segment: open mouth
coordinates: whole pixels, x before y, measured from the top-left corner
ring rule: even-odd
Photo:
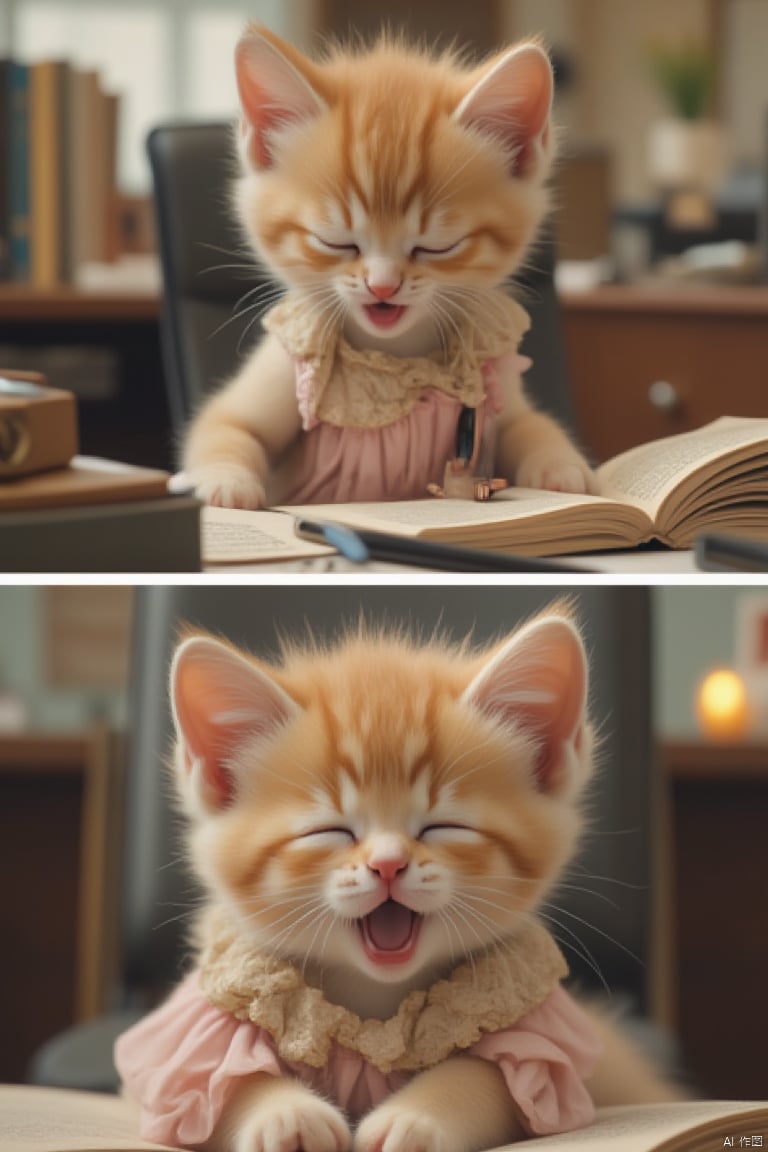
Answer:
[[[383,329],[393,328],[400,320],[406,311],[406,306],[391,304],[385,301],[381,301],[374,304],[365,305],[364,309],[367,316],[376,327]]]
[[[387,900],[358,922],[364,950],[369,959],[378,964],[391,965],[404,963],[411,959],[416,950],[423,917],[393,900]]]

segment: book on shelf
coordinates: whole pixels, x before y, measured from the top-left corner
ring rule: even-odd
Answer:
[[[508,1145],[509,1152],[515,1148],[545,1152],[600,1152],[618,1148],[625,1152],[709,1152],[723,1148],[761,1147],[768,1142],[768,1105],[749,1102],[700,1102],[619,1107],[599,1110],[594,1124],[575,1132],[526,1140],[522,1145]],[[0,1152],[177,1152],[167,1146],[143,1141],[137,1137],[138,1124],[135,1109],[122,1097],[68,1090],[9,1085],[0,1087]]]
[[[167,472],[77,455],[67,467],[0,482],[0,572],[193,572],[201,569],[200,501],[189,495],[169,495]]]
[[[248,556],[248,534],[276,534],[277,518],[286,513],[316,521],[332,521],[351,528],[527,556],[544,556],[633,548],[653,540],[675,549],[689,549],[700,534],[717,530],[768,542],[768,418],[722,417],[696,430],[667,437],[628,450],[597,468],[603,494],[595,497],[511,487],[498,493],[488,502],[431,498],[398,502],[285,506],[265,512],[239,512],[224,519],[218,509],[205,510],[203,556],[207,564],[284,560],[314,554],[294,544],[290,553],[257,545]]]
[[[3,206],[6,202],[11,255],[5,274],[0,260],[0,278],[45,287],[74,282],[80,264],[111,260],[116,255],[116,179],[119,97],[104,90],[98,71],[75,68],[69,61],[47,59],[28,64],[8,59],[0,70],[0,112],[7,140],[7,163],[0,165],[0,243],[3,235]]]
[[[11,60],[6,57],[0,57],[0,172],[8,170],[10,159],[10,81]],[[10,208],[10,183],[6,178],[0,177],[0,283],[9,279],[11,275]]]
[[[32,282],[40,287],[50,287],[62,282],[64,269],[63,250],[68,231],[68,199],[64,175],[69,144],[68,65],[62,60],[44,60],[33,65],[30,70],[30,142],[31,274]]]
[[[4,171],[0,168],[0,178],[6,182],[8,199],[10,246],[10,279],[27,283],[31,278],[30,147],[29,66],[16,60],[9,60],[7,70],[6,101],[9,149],[8,153],[9,161]]]

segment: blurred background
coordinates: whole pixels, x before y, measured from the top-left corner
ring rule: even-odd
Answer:
[[[557,73],[556,119],[564,131],[553,222],[562,331],[577,435],[597,463],[636,443],[697,426],[722,414],[765,415],[762,366],[768,358],[765,207],[768,136],[768,80],[762,56],[768,37],[768,4],[755,0],[480,0],[469,7],[458,0],[385,0],[373,6],[347,0],[165,0],[0,0],[0,364],[46,371],[51,382],[74,389],[80,398],[83,450],[145,464],[170,466],[174,436],[159,340],[160,287],[152,185],[144,144],[149,130],[161,123],[230,120],[236,109],[232,49],[247,19],[258,19],[310,51],[328,35],[373,35],[384,22],[438,45],[464,44],[480,57],[523,36],[540,33],[551,49]]]
[[[182,622],[205,626],[265,656],[275,653],[280,632],[299,636],[309,627],[330,639],[362,611],[368,619],[404,622],[428,636],[437,624],[452,636],[483,640],[509,630],[565,592],[570,595],[582,623],[592,666],[591,700],[602,739],[597,778],[589,796],[589,829],[582,852],[543,911],[568,958],[578,986],[609,1001],[641,1041],[710,1096],[756,1098],[763,1094],[768,1063],[764,1041],[768,1012],[763,986],[768,956],[768,912],[760,894],[768,875],[768,599],[764,588],[610,587],[577,589],[501,587],[208,587],[2,587],[0,596],[0,881],[5,946],[0,961],[0,1079],[113,1090],[116,1084],[109,1054],[114,1034],[160,998],[184,967],[186,928],[197,893],[184,867],[164,767],[171,738],[166,696],[167,666]]]

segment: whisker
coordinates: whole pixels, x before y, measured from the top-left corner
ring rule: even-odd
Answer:
[[[568,941],[560,940],[564,947],[568,948],[586,964],[597,977],[607,994],[611,995],[612,991],[606,979],[595,958],[589,949],[572,929],[551,915],[540,911],[539,916],[548,923],[555,925],[561,931],[567,933],[571,939]]]
[[[332,911],[326,907],[317,918],[317,925],[311,939],[306,947],[304,962],[302,966],[302,974],[306,974],[306,967],[310,959],[313,954],[315,942],[326,918],[329,920],[329,925],[326,931],[325,942],[327,942],[327,938],[335,919]]]
[[[437,908],[436,913],[445,928],[446,933],[446,937],[450,951],[450,958],[452,966],[455,962],[455,951],[453,945],[453,941],[451,933],[452,924],[450,918],[442,908]],[[457,939],[461,947],[461,938],[457,931]]]
[[[283,945],[290,936],[299,930],[301,926],[309,917],[310,921],[326,907],[326,901],[321,898],[313,902],[307,902],[305,912],[296,918],[274,938],[270,940],[270,947],[276,951]]]
[[[569,917],[603,938],[623,952],[642,967],[644,966],[644,961],[620,941],[580,916],[558,905],[544,902],[541,907],[552,908],[560,914]]]

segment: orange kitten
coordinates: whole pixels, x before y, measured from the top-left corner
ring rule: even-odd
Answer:
[[[288,289],[286,297],[265,318],[266,337],[233,380],[205,404],[188,429],[182,463],[204,500],[228,506],[424,497],[429,483],[442,483],[445,465],[455,454],[458,419],[463,407],[477,409],[484,430],[481,469],[524,486],[596,492],[595,476],[559,425],[530,406],[523,390],[518,345],[530,321],[500,286],[518,269],[548,209],[547,181],[554,151],[550,114],[554,82],[548,57],[536,41],[523,43],[469,69],[450,55],[435,57],[385,37],[368,50],[332,50],[322,62],[313,62],[262,26],[249,27],[236,48],[236,66],[242,113],[239,144],[242,173],[236,189],[237,212],[259,258]]]
[[[209,896],[198,927],[195,968],[166,1003],[119,1040],[115,1057],[128,1091],[142,1105],[144,1139],[230,1152],[473,1152],[523,1137],[584,1126],[598,1104],[671,1098],[673,1094],[611,1028],[582,1010],[560,984],[568,969],[536,912],[575,849],[582,826],[580,796],[592,770],[593,729],[587,712],[588,676],[583,643],[569,614],[554,609],[482,653],[378,635],[354,635],[334,649],[288,650],[281,665],[273,668],[207,636],[193,636],[179,646],[172,672],[172,698],[178,736],[175,764],[180,793],[190,821],[189,853]]]

